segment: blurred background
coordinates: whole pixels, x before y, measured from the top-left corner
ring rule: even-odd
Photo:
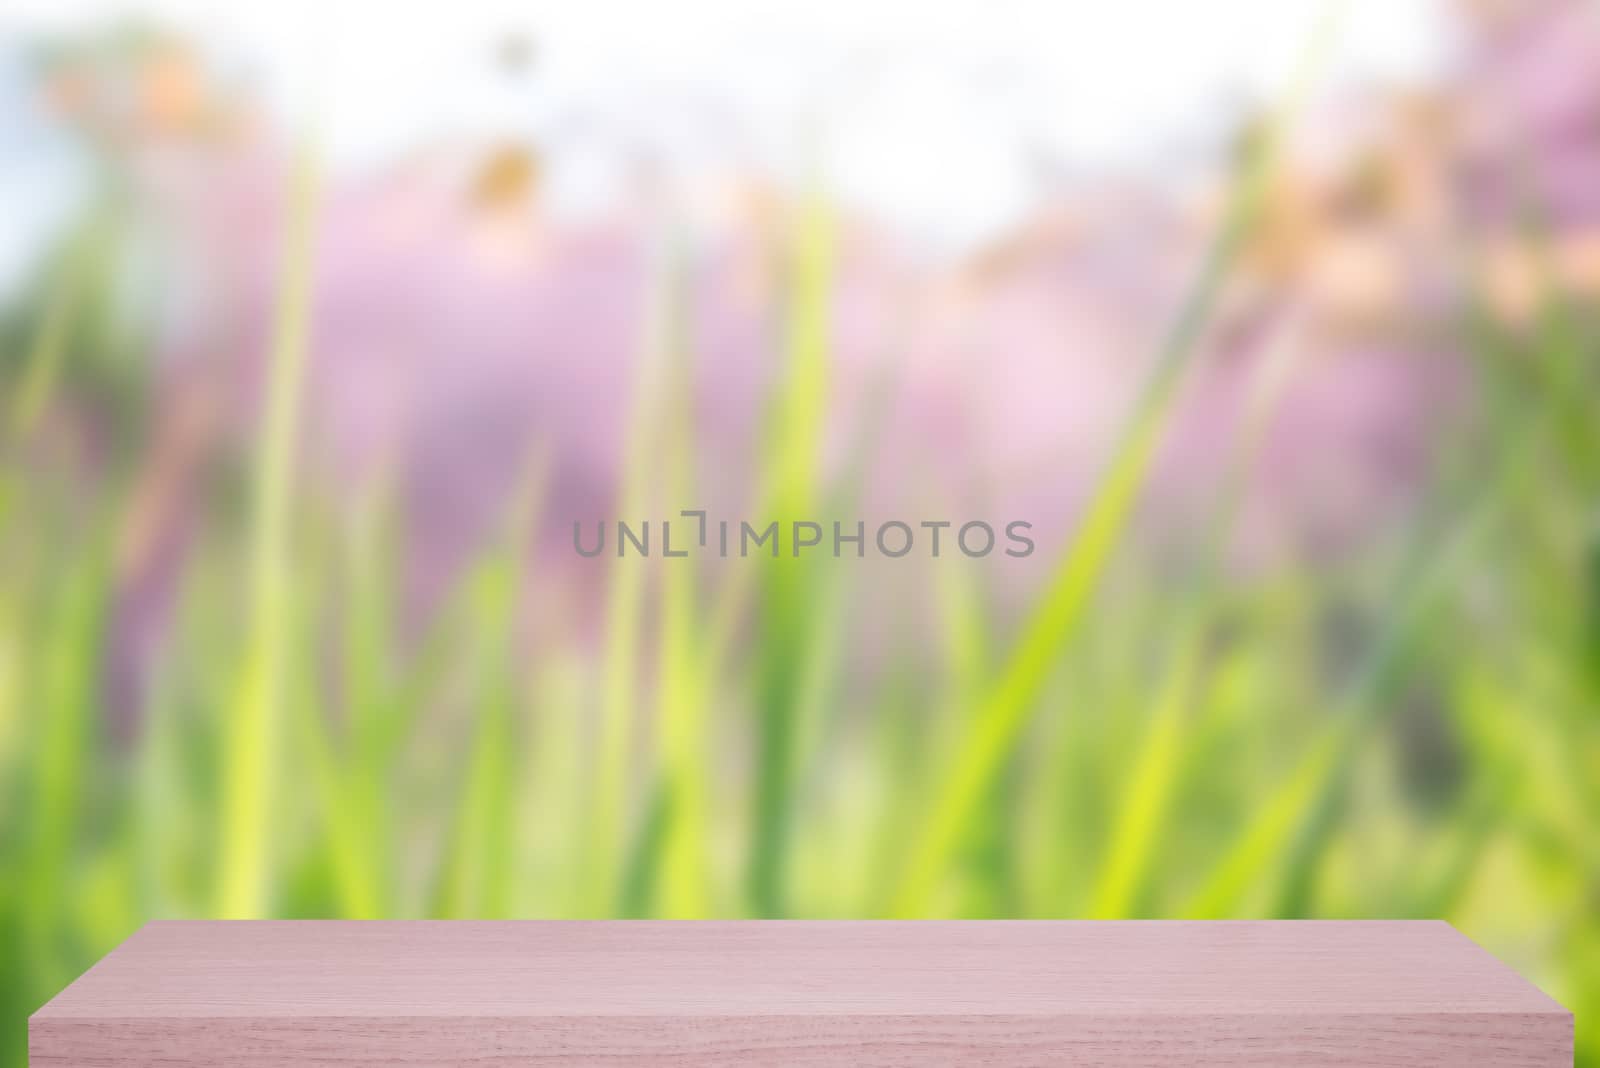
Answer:
[[[782,3],[345,5],[21,2],[0,17],[0,1064],[24,1064],[26,1016],[149,917],[1446,917],[1577,1012],[1580,1065],[1600,1059],[1600,638],[1600,8],[1587,0],[1425,3]],[[575,553],[573,523],[668,520],[689,507],[723,520],[1031,522],[1032,556],[667,558]]]

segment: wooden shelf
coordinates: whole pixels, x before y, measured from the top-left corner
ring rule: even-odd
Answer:
[[[141,929],[30,1019],[32,1066],[361,1066],[394,1065],[955,1066],[1194,1065],[1571,1066],[1572,1015],[1454,929],[1440,922],[316,922],[156,922]]]

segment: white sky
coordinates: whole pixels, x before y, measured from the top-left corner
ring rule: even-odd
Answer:
[[[363,167],[443,136],[502,133],[563,140],[566,162],[552,174],[558,201],[574,209],[603,197],[619,144],[643,144],[684,165],[735,158],[794,173],[819,124],[826,132],[825,165],[833,194],[947,245],[963,246],[1003,227],[1027,207],[1041,157],[1075,172],[1131,166],[1149,172],[1208,155],[1244,105],[1273,97],[1328,9],[1324,0],[947,0],[662,0],[658,2],[453,0],[433,3],[321,0],[233,4],[188,0],[8,0],[0,30],[10,44],[36,33],[101,25],[132,14],[188,30],[252,79],[288,122],[315,111],[320,134],[341,166]],[[1324,74],[1326,84],[1416,81],[1438,66],[1446,41],[1437,0],[1347,0],[1341,32]],[[533,76],[518,84],[493,70],[494,45],[513,33],[534,43]],[[573,130],[591,151],[573,148]]]

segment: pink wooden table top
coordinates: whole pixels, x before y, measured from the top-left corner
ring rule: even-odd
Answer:
[[[320,1064],[696,1064],[870,1065],[1217,1064],[1571,1065],[1572,1020],[1559,1005],[1450,926],[1436,922],[517,922],[263,922],[162,922],[146,926],[38,1012],[30,1023],[33,1064]]]

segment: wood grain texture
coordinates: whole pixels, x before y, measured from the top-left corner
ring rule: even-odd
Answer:
[[[618,1065],[703,1066],[1176,1066],[1180,1065],[1571,1066],[1572,1015],[1454,929],[1439,922],[539,922],[155,922],[140,930],[30,1019],[30,1056],[35,1068],[134,1066]]]

